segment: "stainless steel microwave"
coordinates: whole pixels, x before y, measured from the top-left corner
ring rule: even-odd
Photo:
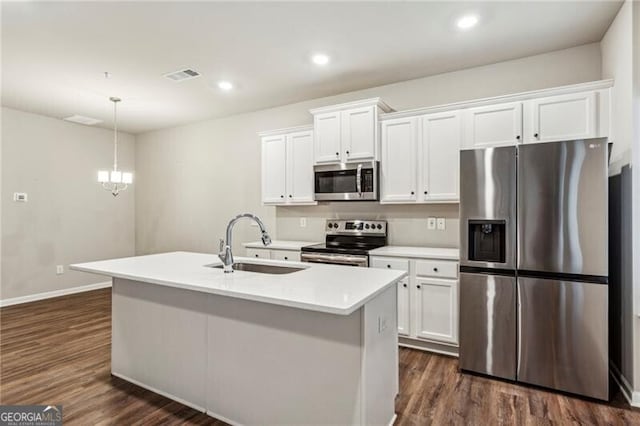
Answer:
[[[378,200],[379,192],[379,164],[373,160],[369,162],[347,163],[314,166],[315,200],[320,201],[363,201]]]

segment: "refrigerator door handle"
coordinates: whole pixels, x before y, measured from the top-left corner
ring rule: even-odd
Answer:
[[[522,352],[522,305],[521,300],[522,294],[520,286],[520,282],[516,281],[517,314],[516,318],[517,324],[517,334],[516,338],[517,344],[516,374],[516,380],[521,372],[520,371]]]

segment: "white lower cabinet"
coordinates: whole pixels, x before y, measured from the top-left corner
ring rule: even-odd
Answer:
[[[279,250],[263,248],[246,248],[246,257],[249,257],[261,259],[266,259],[286,261],[301,261],[300,251],[290,250]]]
[[[458,343],[458,301],[457,280],[445,279],[439,279],[416,277],[416,283],[417,297],[416,322],[417,326],[416,333],[417,337],[442,342],[456,344]]]
[[[408,271],[409,275],[397,283],[397,311],[398,335],[404,338],[410,346],[452,354],[457,353],[458,339],[458,262],[454,260],[399,258],[395,257],[371,256],[370,261],[370,268],[394,269]]]

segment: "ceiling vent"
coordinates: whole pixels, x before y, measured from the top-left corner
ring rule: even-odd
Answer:
[[[184,69],[178,71],[165,74],[164,75],[165,78],[178,82],[199,77],[201,75],[197,71],[190,69]]]
[[[78,115],[74,115],[69,117],[63,118],[63,120],[79,124],[87,125],[89,126],[97,124],[102,122],[102,120],[97,119],[89,117]]]

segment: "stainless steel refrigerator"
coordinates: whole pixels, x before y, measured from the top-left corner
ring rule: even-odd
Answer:
[[[460,156],[461,184],[460,219],[461,233],[460,294],[460,365],[461,369],[602,399],[609,399],[608,360],[608,149],[606,139],[589,139],[462,151]]]

